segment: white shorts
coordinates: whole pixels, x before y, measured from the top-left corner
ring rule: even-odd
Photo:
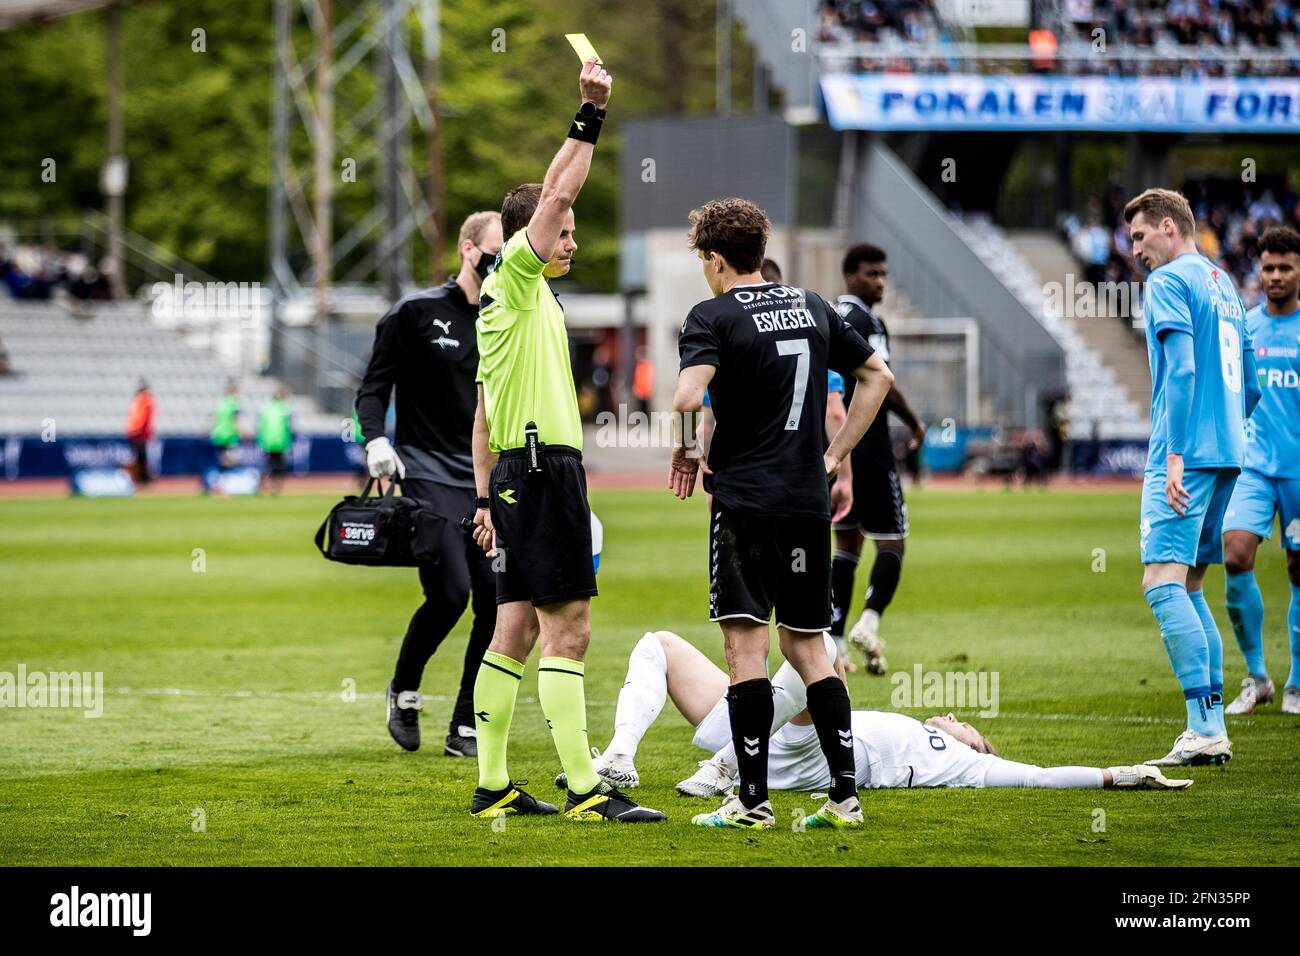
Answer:
[[[779,791],[808,791],[828,788],[831,782],[828,768],[814,727],[790,725],[781,728],[770,740],[768,761],[768,788]],[[728,704],[725,696],[720,699],[696,728],[693,745],[714,754],[732,742]]]

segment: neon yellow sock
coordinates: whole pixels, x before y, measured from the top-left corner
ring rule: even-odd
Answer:
[[[484,656],[476,678],[473,701],[478,751],[479,786],[497,791],[508,786],[510,782],[507,766],[507,741],[518,689],[524,670],[524,663],[488,650]]]
[[[577,794],[586,794],[594,789],[600,781],[593,766],[589,746],[586,718],[584,681],[585,668],[583,662],[560,657],[542,657],[538,669],[538,699],[547,720],[563,768],[568,778],[568,789]]]

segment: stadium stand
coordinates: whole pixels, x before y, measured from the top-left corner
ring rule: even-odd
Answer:
[[[1300,72],[1300,8],[1286,0],[1067,0],[1040,4],[1038,22],[1024,44],[974,44],[965,42],[965,29],[944,19],[942,8],[928,0],[824,0],[819,4],[817,38],[821,55],[833,69],[904,72],[945,72],[977,66],[980,72],[1048,72],[1075,75],[1295,75]]]
[[[1070,397],[1069,418],[1073,434],[1110,439],[1144,438],[1149,430],[1145,411],[1150,399],[1149,377],[1137,343],[1122,334],[1107,336],[1118,327],[1102,315],[1077,319],[1056,308],[1045,294],[1045,281],[1065,283],[1067,274],[1076,266],[1067,248],[1048,233],[1026,232],[1012,239],[986,216],[969,214],[960,221],[965,238],[1003,282],[1056,340],[1065,352],[1067,385]],[[1117,362],[1123,373],[1117,375]]]
[[[232,374],[207,352],[188,346],[177,333],[156,327],[141,302],[96,303],[86,318],[76,317],[60,306],[42,302],[0,301],[0,341],[8,355],[9,373],[0,377],[0,435],[40,435],[45,420],[52,418],[60,435],[120,435],[128,404],[139,379],[148,380],[158,402],[158,432],[170,435],[206,435],[211,426],[211,412]],[[338,416],[322,413],[310,400],[297,396],[292,400],[296,431],[338,434]],[[276,383],[267,377],[249,376],[241,378],[242,399],[250,428],[257,409],[272,394]]]

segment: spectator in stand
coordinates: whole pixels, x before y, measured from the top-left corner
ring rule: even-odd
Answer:
[[[264,486],[274,494],[278,494],[282,488],[287,468],[287,457],[293,446],[292,413],[289,404],[289,391],[280,384],[272,397],[260,410],[257,434],[258,446],[266,456],[267,466],[263,476]]]
[[[845,67],[859,71],[901,73],[955,69],[991,74],[1028,71],[1070,74],[1175,76],[1288,75],[1300,74],[1300,56],[1275,58],[1277,53],[1295,49],[1299,18],[1291,0],[1074,0],[1061,0],[1055,12],[1039,16],[1029,37],[1029,51],[1022,61],[979,58],[950,59],[952,52],[945,49],[945,25],[932,0],[823,0],[819,8],[817,38],[822,45],[850,44],[879,45],[881,54],[841,61]],[[1101,30],[1109,57],[1086,56]],[[1053,57],[1044,52],[1049,38],[1071,56]],[[1129,55],[1138,50],[1154,55],[1140,59]],[[940,55],[931,59],[924,50],[939,48]],[[1259,57],[1256,47],[1275,57]],[[909,55],[907,47],[923,48]]]
[[[142,486],[147,485],[151,479],[148,462],[148,445],[154,434],[155,403],[147,382],[142,379],[138,383],[137,389],[129,407],[124,432],[133,454],[132,475],[133,479]]]
[[[1104,280],[1107,266],[1112,253],[1110,232],[1102,224],[1100,218],[1100,205],[1094,197],[1089,204],[1087,225],[1075,229],[1070,238],[1075,255],[1084,263],[1087,282],[1098,283]]]
[[[1220,243],[1216,233],[1208,220],[1200,216],[1197,220],[1197,245],[1201,253],[1211,260],[1217,261],[1220,256]]]
[[[1279,225],[1282,221],[1282,210],[1275,200],[1272,191],[1266,189],[1258,199],[1251,203],[1248,209],[1248,216],[1255,221],[1261,233],[1270,225]]]

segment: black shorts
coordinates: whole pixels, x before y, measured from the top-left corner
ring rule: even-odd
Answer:
[[[813,516],[776,516],[732,512],[713,498],[710,539],[710,619],[716,622],[739,617],[767,624],[775,607],[777,625],[799,632],[820,632],[829,629],[831,619],[830,552],[830,520]]]
[[[278,476],[286,474],[287,470],[287,464],[286,453],[282,452],[267,452],[267,459],[268,470],[270,474]]]
[[[895,468],[853,461],[853,505],[842,521],[834,524],[834,530],[860,529],[866,537],[878,540],[901,540],[908,536],[908,517],[898,474]]]
[[[535,606],[597,596],[586,480],[580,452],[571,448],[553,445],[542,448],[539,460],[541,472],[530,473],[523,448],[503,451],[490,476],[490,510],[499,551],[495,561],[498,604],[527,600]]]

